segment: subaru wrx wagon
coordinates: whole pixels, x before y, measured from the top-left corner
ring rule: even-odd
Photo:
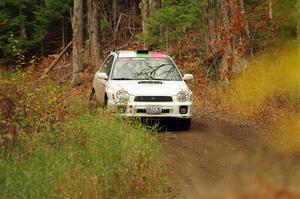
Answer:
[[[188,74],[182,75],[172,59],[165,53],[153,51],[112,51],[102,66],[96,73],[93,81],[92,98],[104,106],[116,106],[119,113],[124,116],[129,117],[162,119],[165,118],[175,118],[180,120],[180,125],[186,129],[190,128],[192,112],[192,93],[185,82],[193,79],[193,74]]]

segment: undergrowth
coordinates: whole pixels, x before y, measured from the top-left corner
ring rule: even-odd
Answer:
[[[83,112],[78,115],[70,115],[62,93],[68,88],[59,88],[50,82],[37,81],[22,73],[6,74],[2,72],[1,78],[0,101],[1,124],[0,175],[0,198],[161,198],[165,187],[164,168],[159,161],[160,146],[154,133],[139,123],[112,116],[103,111]]]
[[[298,47],[296,42],[288,42],[287,44],[277,48],[272,49],[274,52],[267,52],[263,53],[253,61],[249,62],[247,69],[241,73],[236,75],[234,79],[228,84],[222,85],[210,82],[205,87],[205,89],[199,89],[195,91],[195,96],[203,100],[195,101],[196,105],[204,109],[210,108],[213,109],[234,114],[244,119],[257,119],[264,122],[268,121],[273,123],[279,119],[284,119],[293,112],[295,113],[299,113],[300,107],[299,101],[300,97],[300,79]]]
[[[266,136],[265,141],[272,149],[283,153],[300,151],[300,77],[299,42],[289,41],[285,45],[270,49],[273,51],[264,52],[249,64],[247,69],[241,73],[236,75],[234,79],[229,84],[221,85],[209,82],[203,89],[196,89],[194,84],[195,91],[194,96],[200,100],[195,100],[195,104],[199,109],[209,111],[220,112],[224,118],[232,120],[238,120],[248,122],[255,122],[269,128],[271,137]]]

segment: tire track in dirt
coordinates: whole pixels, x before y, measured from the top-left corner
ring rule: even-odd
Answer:
[[[178,198],[300,198],[300,195],[294,195],[290,192],[297,194],[300,183],[300,153],[282,154],[275,153],[265,142],[266,138],[272,137],[268,132],[262,131],[260,126],[252,123],[248,125],[237,123],[236,124],[204,116],[205,117],[194,118],[191,131],[184,131],[160,133],[159,138],[164,148],[163,153],[163,158],[168,168],[167,172]],[[278,192],[283,193],[278,196]]]

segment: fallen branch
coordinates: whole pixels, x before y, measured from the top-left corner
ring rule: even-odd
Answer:
[[[73,42],[71,41],[60,53],[50,65],[44,72],[41,78],[45,78],[46,75],[53,69],[63,56],[66,52],[72,45]]]
[[[52,70],[54,70],[54,71],[63,69],[69,67],[71,67],[71,63],[66,64],[61,66],[59,66]]]
[[[132,40],[134,36],[133,33],[130,38],[127,43],[126,43],[123,45],[118,47],[117,49],[123,49],[123,48],[128,46]]]
[[[72,76],[72,73],[69,73],[69,74],[63,77],[57,81],[57,84],[61,84],[65,82],[64,81]]]

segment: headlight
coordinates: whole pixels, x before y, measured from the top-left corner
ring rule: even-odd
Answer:
[[[116,97],[121,101],[128,101],[130,96],[128,92],[124,90],[120,90],[116,93]]]
[[[189,92],[185,91],[180,91],[177,96],[177,100],[180,102],[185,102],[189,100]]]

